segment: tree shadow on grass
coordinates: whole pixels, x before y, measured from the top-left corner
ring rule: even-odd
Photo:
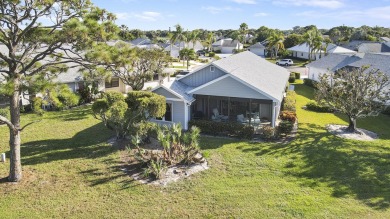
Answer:
[[[296,140],[288,144],[265,144],[251,145],[241,150],[245,152],[254,153],[259,156],[264,156],[269,155],[281,157],[290,157],[283,165],[282,170],[285,174],[297,177],[304,186],[315,187],[320,183],[332,188],[334,197],[344,197],[348,196],[355,197],[374,209],[381,210],[390,208],[390,147],[384,146],[374,142],[362,142],[345,140],[326,132],[318,132],[324,128],[311,124],[305,124],[303,128],[300,128],[299,135]]]
[[[113,134],[107,130],[101,122],[80,132],[71,138],[67,139],[53,139],[38,141],[26,142],[21,146],[22,160],[22,165],[34,165],[44,163],[48,163],[53,161],[83,158],[87,158],[92,159],[106,156],[115,151],[115,148],[111,147],[106,143],[108,138]]]
[[[50,114],[48,114],[48,117],[52,119],[59,119],[65,121],[74,121],[86,119],[87,117],[91,115],[91,108],[87,106],[82,106],[80,107],[62,111],[60,113],[58,112],[53,112]]]

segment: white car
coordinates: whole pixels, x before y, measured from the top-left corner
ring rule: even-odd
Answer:
[[[278,65],[289,66],[293,65],[293,61],[290,59],[283,59],[279,60],[275,63]]]

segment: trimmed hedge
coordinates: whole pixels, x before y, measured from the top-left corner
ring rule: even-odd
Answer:
[[[288,80],[289,83],[295,83],[296,77],[294,73],[291,73]]]
[[[269,140],[272,139],[276,137],[275,134],[276,136],[276,131],[274,127],[268,125],[261,127],[261,134],[262,138],[267,139],[265,140]]]
[[[292,72],[293,75],[294,73],[295,79],[300,79],[301,78],[300,75],[302,75],[298,72]]]
[[[254,134],[254,128],[250,126],[234,122],[216,122],[208,120],[192,120],[189,122],[189,126],[196,126],[201,129],[201,133],[210,135],[219,136],[229,136],[236,137],[244,139],[252,139]]]
[[[311,101],[306,104],[306,109],[311,111],[318,112],[333,112],[333,109],[332,111],[331,107],[324,105],[318,104],[318,103],[314,101]]]
[[[283,101],[283,103],[282,107],[283,111],[291,111],[295,112],[296,110],[296,95],[295,91],[290,91],[292,90],[288,91],[287,90],[286,96]]]
[[[390,115],[390,106],[388,106],[381,112],[386,115]]]
[[[311,79],[305,78],[304,81],[305,86],[306,85],[314,88],[317,89],[316,85],[317,85],[318,82],[315,81]]]
[[[292,132],[294,124],[293,122],[286,120],[284,120],[280,122],[278,128],[280,134],[288,134]]]

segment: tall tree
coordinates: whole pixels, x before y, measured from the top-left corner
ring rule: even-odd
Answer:
[[[384,109],[385,103],[390,100],[390,88],[389,77],[385,74],[375,69],[370,69],[367,65],[366,67],[347,69],[349,68],[342,69],[333,74],[325,74],[321,75],[317,87],[316,98],[318,102],[324,101],[334,109],[339,111],[347,115],[349,119],[349,124],[347,131],[352,132],[356,132],[356,120],[361,117],[378,115],[379,112]]]
[[[195,57],[195,53],[193,49],[187,48],[185,48],[180,51],[180,56],[182,59],[187,61],[187,71],[189,68],[189,62],[190,60],[194,60],[196,56]]]
[[[313,60],[312,59],[312,56],[315,51],[321,51],[323,38],[321,32],[316,29],[312,29],[308,31],[307,31],[304,36],[304,42],[308,45],[309,49],[309,61]]]
[[[130,86],[134,90],[142,90],[144,86],[145,82],[152,80],[154,75],[157,74],[161,75],[164,68],[168,65],[170,58],[163,50],[155,49],[150,50],[137,48],[132,48],[126,43],[118,43],[113,46],[110,46],[106,44],[102,44],[92,51],[88,52],[86,56],[91,60],[95,60],[103,66],[105,70],[111,72],[121,80],[125,84]]]
[[[242,36],[242,38],[245,45],[246,41],[247,35],[249,31],[248,29],[248,25],[246,23],[242,23],[239,28],[239,31]]]
[[[212,32],[208,33],[208,34],[205,42],[207,47],[208,51],[211,51],[212,45],[215,41],[215,37],[213,33]]]
[[[280,49],[284,49],[284,43],[283,45],[284,37],[282,34],[273,33],[270,37],[267,38],[268,44],[268,48],[271,52],[271,57],[272,57],[276,58]]]
[[[285,48],[290,48],[297,45],[301,44],[304,40],[303,41],[303,36],[298,34],[297,34],[294,33],[289,35],[285,38],[284,43]]]
[[[196,43],[200,38],[200,31],[198,30],[194,30],[190,32],[189,37],[189,41],[192,42],[192,49],[194,49]]]
[[[0,121],[6,123],[10,131],[10,166],[9,181],[17,182],[22,179],[21,152],[20,148],[21,140],[21,132],[27,126],[21,127],[20,114],[21,105],[20,100],[22,93],[41,83],[43,79],[51,78],[60,71],[66,71],[65,63],[74,63],[85,64],[84,59],[79,51],[91,47],[95,41],[103,41],[110,38],[109,32],[118,31],[113,24],[114,15],[93,6],[89,0],[69,0],[65,1],[53,0],[49,1],[35,0],[25,0],[23,1],[1,1],[0,8],[0,41],[6,48],[7,52],[0,52],[0,62],[1,68],[0,73],[5,76],[5,84],[0,83],[1,88],[9,99],[10,109],[10,119],[0,115]],[[46,23],[41,23],[44,19]]]

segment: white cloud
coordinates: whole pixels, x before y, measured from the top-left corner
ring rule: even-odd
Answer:
[[[208,12],[213,14],[217,14],[224,11],[229,11],[240,10],[237,8],[233,8],[228,6],[224,7],[218,7],[210,6],[206,6],[208,7],[203,7],[200,9],[204,10],[208,11]]]
[[[273,3],[274,4],[284,6],[291,6],[289,5],[297,6],[301,6],[318,7],[322,8],[335,9],[340,8],[344,6],[343,0],[274,0]]]
[[[138,13],[132,12],[134,13],[124,13],[118,12],[120,13],[115,13],[117,17],[118,20],[127,20],[131,18],[135,18],[142,21],[152,21],[152,22],[162,18],[162,17],[161,13],[157,12],[149,11],[143,11],[145,12]]]
[[[254,16],[257,17],[264,17],[269,15],[269,14],[262,12],[258,13],[255,13]]]
[[[240,4],[257,4],[256,0],[230,0],[233,2]]]

